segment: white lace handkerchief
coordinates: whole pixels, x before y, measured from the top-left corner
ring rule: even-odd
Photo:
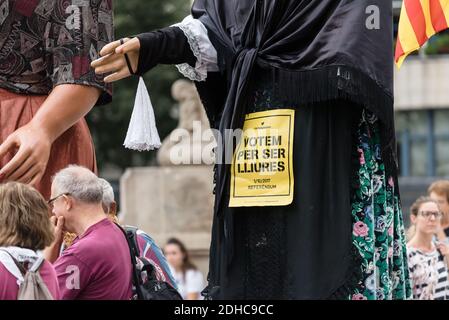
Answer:
[[[124,143],[125,148],[140,151],[147,151],[160,148],[161,144],[160,138],[157,130],[154,112],[150,97],[144,81],[142,77],[140,77],[133,110],[128,130]]]

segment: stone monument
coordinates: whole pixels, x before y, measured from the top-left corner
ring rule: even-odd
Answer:
[[[209,129],[208,121],[194,84],[185,80],[177,80],[172,87],[172,95],[179,103],[179,122],[177,127],[163,142],[157,156],[159,167],[129,168],[121,178],[121,207],[124,223],[137,226],[151,235],[159,245],[163,246],[170,237],[176,237],[185,243],[190,252],[192,258],[206,278],[207,274],[213,210],[213,159],[212,148],[214,144],[213,136]]]

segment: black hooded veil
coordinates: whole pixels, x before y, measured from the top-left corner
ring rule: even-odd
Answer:
[[[281,98],[284,105],[298,106],[296,123],[294,155],[296,185],[294,204],[284,207],[256,208],[228,208],[230,164],[222,164],[225,152],[219,152],[236,145],[218,145],[218,163],[215,167],[216,194],[210,259],[209,286],[205,293],[212,298],[236,299],[245,298],[318,299],[347,296],[358,276],[359,266],[351,241],[350,177],[353,172],[351,156],[353,126],[362,109],[370,110],[379,118],[382,129],[382,155],[389,174],[396,175],[397,165],[395,150],[393,99],[393,64],[392,13],[391,2],[380,0],[195,0],[191,14],[205,25],[210,39],[218,53],[219,73],[209,73],[207,81],[196,84],[212,126],[224,136],[226,129],[241,128],[255,89],[262,78],[272,84],[275,95]],[[265,249],[258,254],[261,239],[268,239]],[[266,279],[265,283],[260,283],[261,278]]]

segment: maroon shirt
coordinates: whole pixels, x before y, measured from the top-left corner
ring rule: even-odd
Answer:
[[[6,269],[2,263],[0,263],[0,300],[17,300],[18,290],[19,292],[19,287],[17,282],[17,278],[13,275]],[[60,295],[58,283],[56,273],[52,265],[48,262],[44,261],[39,271],[40,274],[49,291],[55,300],[60,300]]]
[[[128,245],[124,235],[120,229],[114,224],[106,218],[90,227],[81,237],[77,238],[71,246],[65,250],[54,264],[58,278],[61,295],[61,299],[68,300],[76,299],[83,300],[129,300],[132,295],[132,268],[130,254]]]
[[[0,0],[0,87],[16,93],[45,95],[49,94],[53,87],[60,84],[77,84],[97,87],[104,91],[97,104],[103,104],[111,101],[111,86],[103,83],[103,76],[97,76],[90,66],[91,61],[97,58],[102,47],[113,40],[113,13],[112,0],[82,0],[78,1],[60,0]]]

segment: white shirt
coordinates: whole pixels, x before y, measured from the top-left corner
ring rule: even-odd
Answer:
[[[186,271],[185,276],[181,272],[177,272],[172,270],[173,275],[177,284],[179,293],[180,293],[183,299],[187,299],[188,293],[198,293],[198,299],[201,300],[203,299],[200,293],[205,289],[204,277],[200,271],[191,269],[191,270]]]

